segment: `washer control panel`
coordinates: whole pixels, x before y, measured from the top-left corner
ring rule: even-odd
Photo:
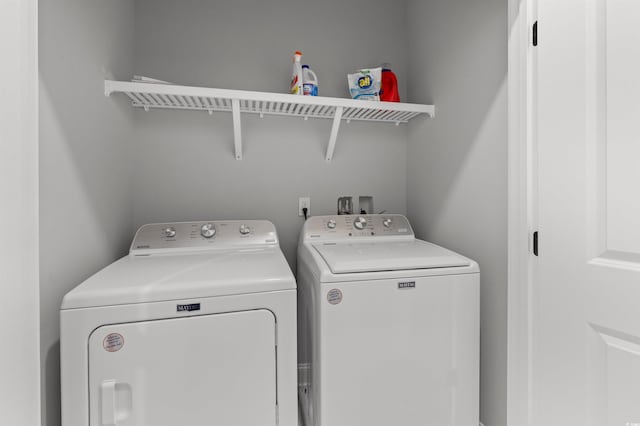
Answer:
[[[373,238],[377,237],[406,236],[414,239],[414,233],[407,219],[403,215],[393,214],[376,214],[372,215],[346,215],[324,216],[314,216],[308,219],[305,223],[303,231],[305,240],[314,240],[333,239],[338,238],[343,239],[353,237],[362,237]]]
[[[271,222],[264,220],[248,220],[244,221],[211,221],[152,224],[145,225],[138,229],[130,249],[130,254],[135,256],[195,250],[203,250],[247,246],[278,245],[278,239],[276,229]]]

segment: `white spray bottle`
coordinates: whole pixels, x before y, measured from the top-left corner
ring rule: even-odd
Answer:
[[[302,66],[301,62],[302,52],[296,51],[293,57],[293,64],[290,91],[291,94],[299,95],[303,95],[303,75]]]

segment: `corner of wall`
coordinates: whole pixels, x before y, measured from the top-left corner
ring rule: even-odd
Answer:
[[[55,2],[41,1],[39,10],[40,112],[39,127],[40,171],[40,300],[42,409],[42,424],[49,426],[60,425],[59,306],[65,293],[96,271],[125,253],[131,234],[132,215],[131,168],[131,108],[116,100],[105,97],[102,89],[105,72],[124,77],[132,72],[132,50],[133,6],[130,0],[91,1],[75,0],[63,0]]]
[[[410,50],[408,76],[414,102],[435,102],[436,114],[434,120],[410,124],[407,154],[407,212],[418,236],[457,251],[479,262],[481,269],[481,419],[494,426],[506,426],[507,272],[507,105],[506,88],[507,66],[507,1],[501,0],[452,2],[447,0],[409,0],[407,24]]]

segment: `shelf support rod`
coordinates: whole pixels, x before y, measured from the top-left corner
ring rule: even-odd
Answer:
[[[242,160],[242,145],[241,124],[240,103],[240,99],[232,99],[232,108],[233,120],[234,134],[235,156],[235,160]]]
[[[337,137],[339,130],[343,113],[344,107],[338,106],[336,109],[334,117],[329,141],[326,154],[326,160],[331,161],[334,153]]]

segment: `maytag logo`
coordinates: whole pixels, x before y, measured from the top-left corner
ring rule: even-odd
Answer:
[[[181,312],[198,311],[200,310],[200,303],[197,303],[193,304],[181,304],[177,305],[177,312]]]
[[[413,289],[417,286],[416,285],[415,281],[412,281],[408,282],[399,282],[398,285],[398,289]]]

